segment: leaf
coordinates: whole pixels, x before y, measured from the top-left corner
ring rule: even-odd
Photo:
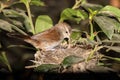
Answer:
[[[74,31],[73,30],[71,36],[72,40],[76,40],[80,38],[80,31],[78,30]]]
[[[119,32],[120,30],[120,22],[114,19],[112,19],[113,23],[117,26],[115,26],[115,31]]]
[[[80,5],[84,8],[85,8],[88,12],[90,8],[93,12],[94,11],[99,10],[104,6],[97,4],[85,3]]]
[[[11,24],[6,21],[0,19],[0,29],[10,32],[14,31],[12,29],[12,24]]]
[[[27,34],[16,26],[11,24],[8,22],[0,19],[0,29],[10,32],[13,32],[14,30],[19,32],[20,33],[24,35],[28,35]]]
[[[100,14],[107,14],[111,16],[113,16],[119,19],[120,22],[120,9],[116,8],[117,7],[109,6],[110,5],[106,6],[99,11]]]
[[[16,11],[14,10],[9,9],[5,9],[4,8],[3,13],[6,17],[22,17],[24,14]]]
[[[45,6],[44,2],[43,2],[40,0],[31,0],[30,4],[32,5],[41,6]]]
[[[24,16],[24,24],[27,32],[33,33],[32,26],[30,24],[30,19],[26,16]]]
[[[116,52],[120,53],[120,47],[118,46],[105,46],[103,47],[110,49],[108,50],[112,50]]]
[[[84,61],[84,59],[80,57],[73,55],[69,55],[71,56],[68,56],[63,60],[61,64],[65,67],[72,66],[70,65],[74,64]]]
[[[25,26],[26,31],[32,33],[33,31],[32,30],[32,26],[30,25],[30,21],[27,15],[23,12],[18,12],[14,10],[4,9],[3,12],[6,17],[15,18],[23,18],[23,22]]]
[[[43,64],[39,66],[35,68],[34,67],[34,71],[41,72],[46,72],[54,70],[53,71],[55,70],[53,69],[59,68],[59,65],[49,64]]]
[[[120,58],[116,58],[108,56],[103,56],[109,59],[116,60],[114,61],[119,61],[120,63]]]
[[[116,34],[114,33],[112,38],[113,39],[109,41],[114,41],[115,41],[120,43],[120,34]],[[114,42],[114,43],[115,43],[116,42]]]
[[[53,25],[52,19],[48,16],[46,15],[42,15],[38,16],[38,17],[35,24],[35,32],[38,33],[46,30],[52,27]]]
[[[64,10],[63,11],[60,16],[60,22],[63,22],[65,20],[70,20],[74,21],[79,22],[82,20],[83,20],[87,17],[89,16],[84,12],[81,10],[76,10],[69,8],[68,8]]]
[[[25,28],[23,26],[22,22],[18,21],[19,20],[9,19],[10,23],[11,23],[21,29],[25,30]]]
[[[99,26],[101,29],[109,39],[111,39],[114,33],[114,30],[116,26],[112,19],[109,18],[104,16],[95,16],[93,19]]]
[[[28,2],[29,4],[31,0],[20,0],[20,2],[25,3],[23,4],[28,5]]]
[[[8,68],[11,73],[12,71],[9,61],[8,63],[8,60],[6,56],[5,52],[2,52],[0,56],[0,61],[5,64]]]

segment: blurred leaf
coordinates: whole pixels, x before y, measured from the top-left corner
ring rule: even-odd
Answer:
[[[80,10],[76,10],[69,8],[68,8],[64,10],[63,11],[60,16],[60,22],[63,22],[65,20],[70,20],[74,21],[79,22],[84,19],[88,17],[88,16],[84,11]]]
[[[40,0],[31,0],[30,4],[32,5],[41,6],[45,6],[44,2],[43,2]]]
[[[64,67],[71,66],[73,64],[75,64],[83,61],[85,60],[81,57],[75,56],[76,55],[71,55],[69,56],[68,56],[65,58],[64,59],[62,62],[62,64]]]
[[[18,12],[14,10],[9,9],[5,9],[2,11],[5,16],[8,17],[23,17],[24,14],[25,16],[25,14]]]
[[[113,39],[109,41],[113,41],[120,42],[120,34],[116,34],[114,33],[112,38]]]
[[[38,72],[44,72],[53,71],[51,70],[55,71],[53,70],[59,68],[59,65],[49,64],[43,64],[33,69]]]
[[[23,26],[22,22],[12,19],[9,19],[10,23],[11,23],[21,29],[25,30],[25,28]]]
[[[6,21],[0,19],[0,29],[10,32],[14,31],[12,29],[12,24],[11,24]]]
[[[28,6],[30,2],[31,5],[41,6],[44,6],[45,5],[44,2],[43,2],[40,0],[21,0],[19,1],[23,3],[27,6]]]
[[[103,47],[110,49],[108,50],[112,50],[116,52],[120,53],[120,47],[118,46],[105,46]]]
[[[0,56],[0,61],[5,64],[8,68],[11,73],[12,71],[12,70],[7,58],[5,52],[2,52]]]
[[[6,21],[2,20],[0,20],[0,29],[10,32],[13,32],[14,30],[19,32],[20,33],[24,35],[28,35],[27,34],[16,26],[11,24]]]
[[[24,35],[27,35],[27,33],[26,33],[22,30],[20,29],[16,26],[12,25],[12,28],[16,31]]]
[[[120,58],[116,58],[108,56],[103,56],[106,58],[114,60],[120,62]]]
[[[95,16],[93,19],[99,26],[101,29],[109,39],[111,39],[114,33],[114,30],[116,26],[112,19],[109,18],[104,16]]]
[[[32,27],[30,23],[30,19],[26,16],[24,16],[24,20],[25,18],[24,22],[25,26],[27,32],[33,33]]]
[[[85,3],[80,5],[84,8],[85,8],[88,12],[90,8],[93,12],[94,11],[99,10],[104,6],[97,4]]]
[[[117,7],[109,6],[110,5],[106,6],[98,12],[101,14],[101,13],[104,14],[108,14],[109,16],[113,16],[119,19],[120,22],[120,9],[116,8]]]
[[[80,38],[80,31],[72,31],[72,32],[71,36],[72,40],[78,40],[76,39]]]
[[[115,25],[115,31],[120,32],[120,22],[116,20],[111,18],[112,21]]]
[[[20,0],[20,2],[23,2],[26,6],[29,2],[30,3],[31,0]]]
[[[15,18],[23,18],[24,20],[23,21],[27,32],[31,32],[32,34],[32,26],[30,25],[30,21],[27,15],[23,12],[18,12],[14,10],[4,9],[3,12],[6,17]]]
[[[52,27],[53,25],[52,19],[48,16],[46,15],[42,15],[38,16],[38,17],[35,24],[35,32],[38,33],[46,30]]]

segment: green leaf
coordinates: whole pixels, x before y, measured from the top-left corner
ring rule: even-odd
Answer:
[[[63,22],[65,20],[70,20],[74,21],[79,22],[82,20],[83,20],[87,17],[88,17],[86,13],[84,11],[80,10],[76,10],[69,8],[68,8],[64,10],[63,11],[61,14],[60,18],[60,22]]]
[[[118,46],[105,46],[103,47],[110,49],[108,50],[112,50],[116,52],[120,53],[120,47]]]
[[[27,35],[27,33],[26,33],[22,30],[20,29],[16,26],[12,25],[13,30],[14,30],[24,35]]]
[[[103,16],[95,16],[93,19],[99,26],[101,29],[109,39],[111,39],[114,33],[114,30],[116,26],[113,20],[107,17]]]
[[[62,62],[62,65],[65,67],[72,66],[70,65],[74,64],[84,61],[84,59],[80,57],[73,55],[69,55],[71,56],[67,56]]]
[[[25,28],[23,26],[22,22],[18,21],[19,20],[9,19],[10,23],[14,25],[23,30],[25,30]]]
[[[52,19],[48,16],[46,15],[42,15],[38,16],[38,17],[35,24],[35,32],[38,33],[46,30],[52,27],[53,25]]]
[[[11,24],[8,22],[0,19],[0,29],[10,32],[13,32],[14,30],[19,32],[20,33],[24,35],[28,35],[27,34],[16,26]]]
[[[8,68],[11,73],[12,71],[12,70],[8,60],[6,56],[5,52],[2,52],[0,56],[0,61],[5,64]]]
[[[30,18],[29,20],[28,16],[24,16],[24,24],[27,32],[33,33],[32,27],[30,23]]]
[[[29,2],[30,3],[31,0],[20,0],[20,2],[24,3],[26,6]]]
[[[0,29],[10,32],[14,31],[12,29],[12,24],[11,24],[6,21],[0,19]]]
[[[120,22],[114,19],[112,19],[112,20],[115,25],[115,31],[120,32]]]
[[[120,9],[116,8],[117,7],[109,6],[110,5],[106,6],[98,12],[101,14],[108,14],[109,16],[113,16],[119,19],[120,22]]]
[[[43,64],[39,66],[35,68],[34,67],[34,71],[39,72],[44,72],[53,71],[51,70],[55,71],[53,70],[59,68],[59,65],[49,64]]]
[[[103,56],[109,59],[116,60],[114,61],[119,61],[120,63],[120,58],[116,58],[108,56]]]
[[[90,8],[93,12],[94,11],[99,10],[104,6],[97,4],[85,3],[80,5],[84,8],[85,8],[88,12]]]
[[[71,36],[72,40],[76,40],[80,38],[80,31],[78,30],[76,31],[72,31],[72,32]]]
[[[112,40],[109,41],[113,41],[115,44],[116,42],[120,43],[120,34],[116,34],[114,33],[112,38]],[[114,42],[115,41],[115,42]]]
[[[45,6],[44,2],[43,2],[40,0],[31,0],[30,4],[32,5],[41,6]]]
[[[15,11],[16,10],[5,9],[4,8],[3,13],[6,17],[21,17],[25,14]]]
[[[30,33],[34,32],[32,30],[32,26],[30,24],[30,20],[27,15],[23,12],[18,12],[14,10],[4,9],[3,12],[6,17],[15,18],[23,18],[23,22],[25,26],[25,28],[27,32],[32,32]]]

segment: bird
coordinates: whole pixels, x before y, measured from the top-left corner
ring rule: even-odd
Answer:
[[[46,30],[42,32],[35,34],[31,36],[26,36],[22,37],[14,34],[10,34],[11,37],[16,37],[21,39],[28,43],[29,43],[35,47],[35,48],[45,51],[54,50],[55,48],[56,47],[61,44],[65,39],[69,45],[70,39],[70,37],[72,29],[70,25],[64,22],[61,22],[54,25],[54,26],[49,29]]]

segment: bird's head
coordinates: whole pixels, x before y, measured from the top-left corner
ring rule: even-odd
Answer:
[[[67,23],[61,22],[63,23],[59,23],[55,25],[58,29],[61,35],[61,39],[63,39],[67,41],[67,43],[70,39],[70,35],[72,30],[70,26],[70,25],[67,24]]]

